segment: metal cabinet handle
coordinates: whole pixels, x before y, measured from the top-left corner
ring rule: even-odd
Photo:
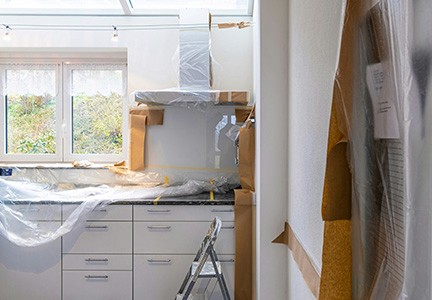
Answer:
[[[96,225],[98,226],[94,225],[89,225],[84,228],[89,229],[108,229],[108,226],[106,225]]]
[[[147,209],[147,212],[152,213],[167,213],[171,212],[171,209]]]
[[[153,225],[155,226],[147,226],[148,229],[153,230],[170,230],[171,228],[171,226],[157,226]]]
[[[171,263],[171,259],[148,259],[146,260],[150,263]]]
[[[107,209],[96,209],[93,211],[98,212],[107,212]]]
[[[108,258],[99,259],[93,258],[88,258],[84,260],[87,262],[107,262],[109,261]]]
[[[236,227],[232,226],[222,226],[221,229],[233,229]]]
[[[219,262],[224,263],[233,263],[236,261],[233,259],[219,259]]]
[[[225,212],[223,213],[227,212],[225,213],[230,212],[234,212],[234,209],[213,209],[210,211],[215,213],[220,212]]]
[[[41,209],[36,207],[28,208],[22,207],[24,208],[17,208],[17,211],[22,212],[39,212],[40,210]]]
[[[107,279],[110,277],[107,275],[85,275],[85,278],[88,279]]]

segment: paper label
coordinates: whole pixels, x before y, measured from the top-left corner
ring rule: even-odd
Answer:
[[[393,87],[389,82],[387,73],[382,63],[369,65],[367,68],[367,84],[373,107],[374,117],[374,135],[376,139],[400,139],[400,133],[395,102],[395,91]]]

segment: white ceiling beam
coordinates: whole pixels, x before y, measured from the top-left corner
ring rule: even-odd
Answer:
[[[122,7],[123,11],[125,15],[132,15],[132,8],[130,3],[129,0],[119,0],[120,3]]]

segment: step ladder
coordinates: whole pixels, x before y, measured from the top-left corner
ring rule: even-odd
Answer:
[[[222,224],[220,218],[216,217],[212,222],[208,231],[196,255],[176,297],[175,300],[183,300],[200,299],[191,294],[194,286],[199,278],[216,278],[218,283],[224,300],[231,300],[225,280],[224,276],[221,269],[221,265],[214,249],[214,245],[220,232]],[[208,261],[209,256],[210,260]]]

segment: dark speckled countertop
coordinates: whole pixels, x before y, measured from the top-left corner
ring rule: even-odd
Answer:
[[[204,193],[196,195],[189,196],[160,198],[161,199],[127,199],[115,201],[110,205],[234,205],[234,193],[235,192],[231,191],[224,194],[214,194],[214,200],[210,200],[210,193]],[[48,204],[77,204],[81,202],[75,201],[49,201],[51,200],[43,201],[39,201],[19,200],[13,201],[7,200],[3,200],[2,203],[6,204],[10,203],[19,204]]]

